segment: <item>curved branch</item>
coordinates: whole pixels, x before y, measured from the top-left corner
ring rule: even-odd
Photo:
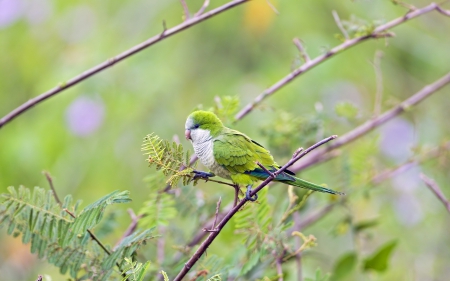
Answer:
[[[242,110],[235,115],[235,120],[239,120],[243,118],[265,99],[286,85],[300,75],[318,65],[331,57],[360,43],[369,39],[375,38],[388,37],[393,35],[387,31],[390,29],[409,20],[431,11],[436,10],[442,14],[449,16],[450,12],[442,9],[435,3],[428,4],[428,6],[409,12],[403,16],[393,20],[374,29],[372,33],[362,36],[347,40],[343,43],[333,48],[326,53],[315,58],[307,61],[301,66],[290,73],[270,87],[265,90],[250,103],[245,106]]]
[[[207,19],[250,0],[234,0],[210,11],[185,20],[184,22],[172,28],[166,30],[165,26],[162,33],[154,36],[147,40],[102,63],[95,66],[63,83],[36,97],[27,101],[0,119],[0,128],[34,106],[55,95],[71,87],[112,66],[116,63],[121,61],[171,36],[182,31]]]

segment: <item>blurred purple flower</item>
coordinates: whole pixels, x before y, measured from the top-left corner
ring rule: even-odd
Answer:
[[[380,149],[382,153],[398,163],[406,161],[410,155],[411,151],[411,148],[414,144],[414,128],[412,124],[405,120],[401,118],[396,118],[381,127],[381,134]]]
[[[18,20],[23,12],[23,2],[20,0],[0,0],[0,28],[3,28],[8,26]]]
[[[102,101],[98,99],[93,99],[86,97],[79,97],[70,104],[66,112],[66,119],[69,130],[75,135],[80,136],[86,136],[91,134],[99,128],[103,122],[104,116],[104,105]]]

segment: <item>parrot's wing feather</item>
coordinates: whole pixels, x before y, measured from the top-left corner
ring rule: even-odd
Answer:
[[[253,141],[245,135],[237,131],[229,129],[214,141],[214,157],[217,162],[232,173],[244,173],[252,171],[260,167],[256,163],[257,161],[269,169],[278,168],[278,165],[274,162],[273,158],[268,150]]]

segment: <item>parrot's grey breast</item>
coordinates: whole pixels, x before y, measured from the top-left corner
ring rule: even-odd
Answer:
[[[231,179],[230,172],[215,161],[213,148],[214,144],[214,139],[210,139],[200,143],[193,143],[193,147],[195,152],[202,164],[212,171],[213,173],[222,178]]]

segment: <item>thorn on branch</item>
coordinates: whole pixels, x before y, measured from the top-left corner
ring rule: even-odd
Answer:
[[[303,147],[301,147],[297,149],[294,153],[292,157],[292,158],[296,158],[295,157],[304,150]]]
[[[310,58],[302,44],[301,40],[297,38],[294,38],[293,41],[294,45],[295,44],[299,51],[301,56],[305,63],[309,62],[310,60]]]
[[[342,33],[345,39],[345,41],[349,40],[350,38],[347,31],[346,30],[343,26],[338,14],[334,9],[332,12],[335,21],[338,27]]]
[[[160,39],[164,37],[167,30],[166,22],[164,19],[162,23],[163,27],[163,30],[159,37]]]

